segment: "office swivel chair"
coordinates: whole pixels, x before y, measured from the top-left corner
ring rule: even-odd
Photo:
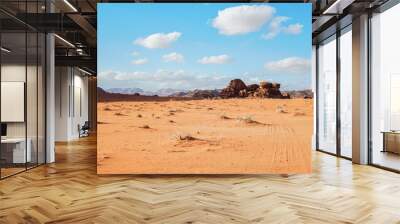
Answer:
[[[79,138],[84,137],[85,137],[89,136],[89,132],[90,128],[89,121],[85,121],[84,125],[81,127],[78,126],[79,132]]]

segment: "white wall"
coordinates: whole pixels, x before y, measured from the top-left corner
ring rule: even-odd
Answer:
[[[55,128],[55,141],[68,141],[69,126],[68,122],[69,112],[69,102],[68,104],[69,99],[68,90],[70,83],[69,68],[65,67],[56,67],[55,70]]]
[[[78,125],[83,125],[85,121],[88,121],[88,78],[81,72],[75,68],[69,67],[56,67],[55,98],[55,141],[70,141],[79,138]]]
[[[86,122],[84,121],[88,121],[88,78],[80,75],[83,73],[78,73],[80,74],[76,75],[77,70],[74,70],[75,73],[74,78],[73,87],[74,93],[73,91],[74,96],[72,96],[74,100],[75,101],[71,104],[74,105],[72,111],[71,128],[72,126],[71,135],[75,137],[73,138],[79,137],[78,126],[79,125],[83,126],[82,125]]]

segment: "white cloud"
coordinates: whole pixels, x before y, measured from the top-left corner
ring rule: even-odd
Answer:
[[[282,29],[281,24],[289,19],[290,18],[282,16],[278,16],[274,18],[273,18],[270,24],[269,25],[269,29],[268,33],[263,36],[266,39],[271,39],[278,35],[281,31]]]
[[[140,53],[136,51],[134,51],[130,54],[135,57],[136,57],[140,55]]]
[[[142,65],[147,63],[148,61],[148,59],[144,58],[140,58],[142,59],[137,59],[132,61],[131,63],[135,65]]]
[[[300,73],[311,72],[310,69],[310,60],[308,59],[296,57],[289,57],[281,60],[268,62],[265,64],[265,68],[269,70],[274,72],[291,73]]]
[[[158,69],[160,70],[144,72],[138,71],[132,72],[110,71],[106,71],[98,73],[99,79],[99,86],[108,88],[111,87],[119,87],[124,88],[128,87],[133,88],[140,88],[146,91],[156,91],[167,88],[182,90],[207,89],[220,89],[226,87],[229,83],[229,81],[236,78],[240,78],[247,84],[259,83],[261,80],[276,81],[280,82],[286,86],[294,86],[293,89],[300,85],[303,89],[302,80],[306,83],[308,83],[307,79],[305,79],[300,75],[296,78],[292,77],[291,80],[286,80],[284,75],[283,79],[279,79],[280,75],[267,75],[264,73],[252,73],[245,72],[234,74],[207,73],[201,72],[191,72],[183,70],[172,70]],[[307,84],[303,86],[307,86],[303,88],[308,88]]]
[[[289,17],[281,16],[276,16],[278,17],[274,17],[269,25],[269,28],[267,33],[263,35],[263,38],[268,39],[272,39],[282,32],[287,33],[285,34],[297,35],[301,33],[303,26],[303,25],[299,23],[291,24],[287,26],[283,26],[283,23],[287,22],[290,18]]]
[[[299,23],[295,23],[297,24],[291,24],[285,28],[284,32],[287,32],[285,33],[296,35],[301,33],[302,31],[303,25]]]
[[[123,81],[142,78],[146,76],[146,73],[142,72],[134,72],[128,73],[124,72],[112,71],[107,71],[99,73],[99,76],[100,80],[113,81]]]
[[[276,10],[272,7],[264,5],[243,5],[241,6],[230,7],[223,10],[218,11],[218,16],[212,20],[212,26],[220,31],[218,33],[225,35],[235,35],[244,34],[257,31],[266,23],[271,19]]]
[[[167,54],[162,56],[163,60],[166,62],[175,62],[180,63],[184,61],[184,56],[181,54],[174,52],[173,53]]]
[[[179,32],[173,32],[169,33],[155,33],[143,38],[139,38],[134,41],[134,44],[142,46],[146,48],[153,49],[162,48],[166,48],[170,47],[171,44],[179,39],[182,34]]]
[[[130,80],[143,77],[147,74],[143,72],[134,72],[132,73],[117,73],[115,77],[113,78],[116,80],[123,81]]]
[[[231,60],[231,59],[228,55],[224,54],[225,55],[212,56],[208,56],[204,57],[199,60],[198,59],[198,63],[205,64],[225,64],[230,62]]]
[[[139,72],[141,71],[131,72],[107,71],[99,73],[99,81],[102,85],[126,87],[127,86],[136,87],[151,91],[156,91],[160,89],[167,88],[187,90],[192,89],[208,89],[221,88],[226,86],[232,78],[228,76],[216,74],[210,74],[187,72],[183,70],[172,71],[160,69],[154,72]]]

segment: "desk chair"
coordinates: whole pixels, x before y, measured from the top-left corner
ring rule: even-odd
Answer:
[[[90,125],[89,121],[85,121],[84,125],[80,127],[80,125],[78,125],[79,133],[79,138],[84,137],[90,136],[89,135]]]

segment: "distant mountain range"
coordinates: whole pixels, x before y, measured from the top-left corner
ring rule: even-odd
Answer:
[[[176,89],[168,88],[161,89],[157,91],[145,91],[140,88],[111,88],[104,90],[109,93],[124,94],[132,95],[135,94],[139,94],[143,96],[147,96],[178,97],[214,97],[218,96],[221,90],[220,89],[210,90],[189,90],[185,91]],[[313,98],[313,94],[312,90],[306,89],[308,90],[298,90],[286,91],[282,91],[282,93],[288,93],[293,98],[301,98],[305,97],[309,98]]]
[[[143,94],[144,92],[144,90],[140,88],[110,88],[105,90],[110,93],[132,94],[136,94],[135,93]]]
[[[266,81],[262,81],[258,84],[253,84],[247,85],[240,79],[232,79],[226,87],[222,89],[204,90],[187,90],[185,91],[176,89],[168,88],[161,89],[157,91],[145,91],[140,88],[111,88],[104,90],[100,90],[106,98],[116,98],[120,97],[125,98],[130,98],[134,97],[135,99],[139,97],[144,98],[154,97],[175,98],[194,98],[198,99],[205,98],[236,98],[253,97],[286,99],[295,98],[301,98],[306,99],[313,98],[313,93],[311,89],[304,90],[282,91],[280,89],[280,84]]]
[[[139,88],[110,88],[105,90],[110,93],[129,94],[135,94],[135,93],[146,96],[155,96],[153,95],[162,96],[169,96],[184,91],[175,89],[169,88],[167,88],[161,89],[157,91],[144,91],[143,89]]]

